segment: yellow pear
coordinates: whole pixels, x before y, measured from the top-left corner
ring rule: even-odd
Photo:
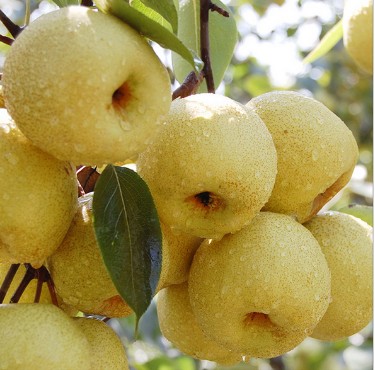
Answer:
[[[373,314],[373,254],[372,227],[356,217],[343,213],[330,211],[319,214],[303,225],[314,235],[319,243],[327,261],[331,274],[331,292],[332,300],[327,311],[310,336],[324,341],[336,341],[344,339],[360,331],[372,320]]]
[[[212,361],[216,362],[224,366],[231,366],[243,360],[241,355],[228,350],[205,337],[203,332],[196,319],[190,304],[187,281],[184,283],[170,286],[160,291],[157,297],[157,310],[160,329],[164,337],[170,341],[183,353],[196,359]]]
[[[295,215],[301,224],[312,217],[340,190],[347,184],[350,179],[358,158],[358,148],[354,136],[344,122],[320,102],[297,92],[285,91],[276,91],[261,95],[251,100],[246,106],[254,110],[263,120],[271,133],[277,152],[278,160],[276,181],[271,196],[263,210],[291,215]]]
[[[207,240],[202,243],[195,255],[188,278],[190,300],[195,316],[205,335],[226,348],[245,356],[264,358],[276,357],[293,349],[309,335],[327,310],[330,296],[330,273],[326,261],[318,243],[309,231],[290,216],[261,211],[250,224],[234,234],[228,234],[218,242]]]
[[[187,234],[177,229],[172,229],[168,226],[162,223],[161,226],[163,241],[163,245],[162,249],[163,253],[163,258],[162,271],[159,285],[161,289],[170,285],[176,284],[180,284],[187,281],[190,268],[195,252],[203,241],[203,239],[192,235]]]
[[[21,133],[5,109],[0,109],[0,173],[1,177],[0,186],[0,262],[13,263],[30,263],[35,267],[40,267],[45,259],[60,245],[69,227],[75,213],[77,204],[77,181],[75,169],[72,163],[59,160],[36,147]]]
[[[129,368],[126,353],[123,345],[120,339],[114,331],[107,324],[100,320],[93,318],[78,317],[74,319],[76,324],[84,333],[91,347],[91,370],[129,370]]]
[[[4,65],[2,81],[6,106],[22,132],[36,145],[45,151],[62,160],[69,160],[78,165],[95,165],[122,161],[144,150],[158,129],[163,123],[171,102],[171,88],[169,75],[149,44],[139,33],[116,17],[81,6],[68,6],[41,16],[31,23],[17,38],[7,54]],[[49,37],[40,37],[43,33]]]
[[[21,303],[17,304],[0,304],[0,369],[23,370],[91,370],[91,355],[89,343],[81,329],[75,324],[74,320],[54,305],[42,303]]]
[[[373,0],[347,0],[344,7],[343,18],[343,38],[344,46],[348,53],[360,68],[372,75],[373,71]]]
[[[275,181],[277,162],[276,152],[269,132],[260,117],[249,109],[229,98],[215,94],[204,93],[190,96],[173,101],[165,124],[146,151],[140,154],[136,163],[138,172],[148,185],[154,200],[161,221],[171,227],[199,237],[220,239],[224,234],[237,231],[252,220],[269,198]]]
[[[58,249],[47,260],[46,265],[54,282],[56,290],[65,303],[73,306],[85,313],[112,317],[122,317],[130,315],[133,311],[130,308],[119,296],[117,291],[107,271],[96,240],[94,229],[92,223],[92,205],[93,193],[89,193],[84,196],[79,198],[79,205],[78,210],[68,231],[63,241]]]

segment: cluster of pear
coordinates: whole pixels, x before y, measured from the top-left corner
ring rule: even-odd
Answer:
[[[69,6],[42,16],[28,25],[16,39],[7,54],[2,77],[3,104],[0,110],[0,213],[0,276],[4,280],[11,264],[29,264],[35,268],[47,265],[54,280],[59,309],[54,305],[47,288],[43,288],[38,303],[34,303],[36,282],[32,281],[23,293],[18,304],[0,304],[0,369],[6,369],[127,369],[127,360],[123,345],[112,329],[103,322],[86,318],[70,318],[80,312],[112,317],[126,316],[132,312],[116,291],[104,266],[96,241],[92,225],[90,195],[78,200],[77,166],[112,163],[132,158],[145,149],[149,141],[162,126],[171,103],[171,88],[169,75],[149,44],[138,32],[115,17],[80,6]],[[20,266],[3,301],[9,302],[12,294],[21,281],[26,267]]]
[[[191,234],[204,239],[194,255],[186,282],[165,287],[158,293],[157,306],[160,327],[163,335],[185,354],[229,366],[249,357],[264,358],[276,357],[293,349],[308,336],[325,341],[338,341],[358,332],[370,322],[372,317],[372,228],[360,219],[338,212],[318,212],[350,179],[358,158],[358,149],[352,133],[340,119],[320,102],[296,92],[277,91],[258,96],[244,106],[222,95],[200,94],[173,101],[164,127],[137,160],[137,171],[148,184],[161,220],[177,235]]]

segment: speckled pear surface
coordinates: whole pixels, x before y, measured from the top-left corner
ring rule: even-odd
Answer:
[[[255,218],[252,223],[234,234],[225,236],[218,242],[206,240],[199,248],[194,257],[188,280],[190,300],[194,313],[206,336],[229,349],[247,356],[261,358],[276,357],[293,349],[309,335],[327,310],[330,297],[330,273],[323,254],[317,241],[308,230],[289,216],[267,212],[261,212]]]
[[[137,161],[137,171],[148,185],[152,194],[161,221],[169,226],[200,237],[220,239],[224,234],[236,231],[252,220],[269,198],[275,181],[277,161],[275,148],[270,134],[261,119],[252,111],[231,99],[217,94],[198,94],[173,101],[165,125],[145,152],[141,153]]]
[[[345,48],[350,55],[360,68],[372,75],[373,73],[373,0],[347,0],[344,7],[342,23],[343,29],[343,40]]]
[[[338,341],[346,338],[360,331],[372,320],[373,314],[373,232],[372,227],[356,217],[342,213],[341,212],[322,212],[303,225],[314,235],[319,243],[324,254],[331,272],[331,290],[332,300],[327,311],[320,322],[315,328],[311,337],[325,341]]]
[[[2,79],[6,106],[22,132],[36,145],[60,159],[73,161],[76,165],[92,165],[122,161],[144,150],[150,140],[163,123],[171,102],[170,80],[167,72],[149,44],[139,33],[116,17],[81,6],[68,6],[44,15],[34,21],[19,35],[7,54]]]
[[[81,329],[75,324],[74,320],[54,305],[43,303],[21,303],[17,304],[0,304],[0,368],[12,370],[91,370],[91,355],[89,343]]]
[[[67,234],[60,246],[56,251],[47,261],[47,266],[55,285],[57,291],[65,303],[72,305],[81,311],[89,314],[93,314],[111,317],[121,317],[130,315],[133,311],[130,308],[119,296],[117,291],[107,271],[96,240],[94,229],[92,223],[92,205],[93,193],[89,193],[84,196],[79,198],[79,207]]]
[[[0,215],[0,262],[11,263],[30,263],[35,267],[40,267],[48,256],[53,253],[63,240],[73,218],[77,205],[77,182],[75,168],[71,162],[61,161],[34,146],[20,131],[4,109],[0,109]]]
[[[325,106],[316,100],[296,92],[286,91],[275,91],[264,94],[253,99],[245,105],[254,110],[263,120],[271,133],[277,151],[278,161],[278,172],[272,194],[263,210],[297,216],[299,221],[303,223],[312,217],[340,190],[349,182],[358,158],[358,148],[354,136],[345,123]]]
[[[190,304],[187,281],[184,283],[170,286],[159,292],[157,302],[157,310],[160,328],[163,335],[177,347],[180,351],[189,356],[202,360],[214,361],[224,366],[230,366],[234,365],[242,360],[242,356],[223,347],[205,337],[203,332],[196,319]]]
[[[117,334],[105,323],[99,319],[79,317],[80,318],[74,318],[76,324],[84,333],[91,347],[91,370],[129,370],[129,368],[126,353],[123,345]]]

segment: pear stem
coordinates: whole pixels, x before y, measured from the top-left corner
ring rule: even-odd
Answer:
[[[25,264],[26,270],[25,274],[19,285],[10,300],[10,303],[18,303],[18,302],[28,285],[36,276],[36,269],[35,269],[29,264]]]
[[[281,356],[277,356],[279,357],[271,358],[269,361],[271,366],[273,370],[285,370],[285,366],[283,361],[283,357]]]
[[[0,288],[0,304],[3,303],[5,297],[7,293],[15,275],[20,265],[21,264],[12,264],[9,269],[7,274]]]
[[[43,268],[37,269],[36,273],[37,275],[37,287],[34,300],[34,303],[38,303],[40,300],[43,284],[45,282],[47,275],[46,277],[46,272],[48,272],[44,266],[41,267]]]

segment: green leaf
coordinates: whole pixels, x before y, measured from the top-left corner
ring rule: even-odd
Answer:
[[[340,20],[330,31],[326,33],[326,34],[319,43],[303,60],[303,64],[311,63],[328,53],[342,38],[343,36],[342,20]]]
[[[228,19],[216,12],[209,12],[209,32],[210,50],[211,66],[213,71],[214,83],[217,89],[232,58],[238,35],[235,19],[228,7],[218,0],[214,0],[215,4],[224,9],[231,15]],[[178,37],[185,45],[199,55],[200,53],[200,0],[183,0],[180,4],[178,26]],[[173,68],[177,79],[181,84],[192,69],[180,56],[173,53]],[[198,92],[204,92],[208,91],[204,82],[199,88]]]
[[[152,9],[146,6],[139,0],[134,0],[132,1],[131,2],[131,6],[136,9],[140,12],[144,14],[148,17],[160,24],[166,28],[171,32],[173,32],[171,24],[167,21],[158,13]]]
[[[106,268],[119,294],[135,313],[137,317],[137,323],[150,304],[157,286],[161,269],[161,263],[162,237],[159,219],[152,197],[147,185],[136,172],[124,167],[109,165],[104,170],[95,186],[93,202],[93,223],[98,244],[100,248]]]
[[[97,6],[102,12],[111,14],[119,18],[140,32],[146,37],[163,47],[171,50],[177,53],[189,63],[198,74],[204,63],[190,50],[172,33],[163,26],[157,22],[156,22],[132,7],[129,4],[122,0],[96,0],[95,2]]]
[[[372,227],[373,227],[373,208],[372,206],[368,206],[356,204],[350,204],[350,205],[342,207],[343,208],[338,209],[338,211],[344,213],[349,214],[355,217],[359,218],[368,224]]]
[[[161,15],[164,19],[168,21],[172,27],[174,33],[177,33],[178,23],[178,17],[176,8],[173,0],[141,0],[143,4],[147,7],[152,9]],[[131,4],[133,6],[132,1]]]
[[[72,5],[80,5],[81,1],[79,0],[53,0],[54,3],[60,7],[60,8],[65,7]]]

